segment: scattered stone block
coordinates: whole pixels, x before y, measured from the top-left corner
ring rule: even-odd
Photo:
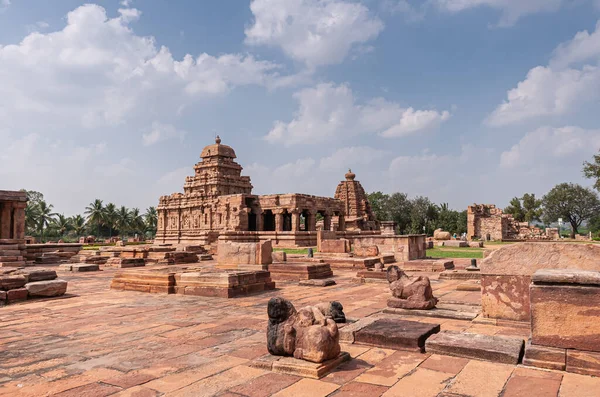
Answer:
[[[303,280],[322,279],[334,276],[329,264],[323,263],[308,263],[286,262],[284,263],[274,263],[268,266],[269,271],[273,280],[278,281],[296,281]]]
[[[440,324],[423,323],[396,319],[380,319],[364,327],[356,332],[354,336],[354,343],[398,350],[406,350],[424,352],[425,340],[431,335],[440,331]]]
[[[16,288],[18,289],[14,289],[7,291],[6,292],[6,299],[8,302],[15,301],[26,300],[28,297],[28,290],[25,288]]]
[[[537,345],[533,345],[529,339],[525,346],[525,351],[523,361],[524,365],[540,368],[565,371],[566,363],[567,353],[566,349],[555,348]]]
[[[175,274],[175,292],[178,294],[201,296],[231,298],[265,291],[275,289],[275,283],[271,280],[269,271],[225,271],[221,272],[187,272]]]
[[[421,259],[408,261],[403,262],[399,265],[403,271],[412,272],[442,272],[447,270],[454,269],[454,261],[447,259]]]
[[[16,274],[23,274],[27,276],[28,282],[52,280],[56,279],[57,277],[56,271],[52,270],[42,269],[30,269],[26,269],[17,271]]]
[[[278,373],[316,379],[319,379],[325,376],[341,364],[351,359],[350,354],[346,352],[341,352],[338,357],[321,363],[314,363],[289,357],[275,356],[269,354],[259,358],[250,363],[251,367],[263,369]]]
[[[469,245],[467,241],[457,240],[450,240],[446,241],[438,241],[438,246],[445,247],[455,247],[462,248],[469,247]]]
[[[493,336],[477,334],[443,331],[430,337],[426,342],[426,352],[430,353],[455,356],[515,365],[519,363],[524,343],[522,339],[511,338],[502,336]]]
[[[484,244],[483,245],[483,241],[470,241],[472,242],[468,242],[468,246],[474,248],[483,248]]]
[[[267,265],[272,263],[272,245],[270,240],[264,242],[252,243],[227,241],[223,239],[219,239],[218,244],[218,264],[227,266],[240,264],[243,265]]]
[[[0,276],[0,289],[5,290],[11,290],[21,288],[26,284],[28,280],[26,275],[14,275],[6,275]]]
[[[531,320],[530,311],[530,299],[529,286],[532,274],[541,269],[567,269],[600,271],[600,245],[592,244],[571,244],[542,242],[538,243],[531,242],[508,245],[494,251],[481,262],[482,294],[482,309],[485,317],[521,321],[527,321]]]
[[[67,289],[67,281],[59,279],[54,279],[56,280],[51,280],[32,282],[25,285],[26,290],[28,291],[30,296],[35,297],[50,297],[59,296],[65,294]]]
[[[457,285],[456,290],[459,291],[480,291],[481,289],[481,284],[477,281],[468,281]]]
[[[336,282],[332,279],[313,279],[309,280],[300,280],[299,285],[303,286],[324,287],[335,285],[336,285]]]
[[[596,309],[600,306],[600,272],[570,270],[538,270],[533,276],[533,283],[530,288],[531,310],[531,336],[533,344],[559,348],[600,352],[600,310]]]
[[[99,271],[100,269],[98,264],[72,264],[70,270],[74,272],[82,272],[95,271]]]
[[[445,270],[439,274],[439,280],[477,280],[481,279],[481,274],[480,272],[461,270]]]
[[[106,261],[106,266],[110,266],[120,268],[124,268],[141,267],[145,266],[145,258],[122,258],[118,257],[116,258],[111,258]]]
[[[585,375],[600,376],[600,353],[567,349],[566,352],[566,371]]]
[[[282,262],[286,262],[287,260],[287,256],[286,252],[282,251],[273,251],[272,254],[272,262],[275,263]]]

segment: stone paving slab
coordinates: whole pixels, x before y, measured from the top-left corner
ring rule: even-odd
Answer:
[[[461,333],[448,331],[444,331],[430,337],[426,342],[426,352],[431,353],[442,354],[496,362],[510,364],[518,364],[522,353],[524,342],[522,339],[510,338],[506,337],[467,333]]]
[[[364,327],[356,332],[354,338],[354,343],[392,349],[424,352],[425,340],[431,335],[440,331],[440,324],[423,323],[398,319],[387,318],[376,320],[376,321]]]

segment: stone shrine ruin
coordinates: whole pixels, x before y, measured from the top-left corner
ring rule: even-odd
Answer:
[[[241,175],[242,167],[235,161],[236,155],[232,147],[222,144],[218,136],[214,144],[206,147],[201,151],[201,161],[194,166],[195,174],[185,179],[184,192],[161,197],[158,206],[158,227],[155,244],[197,244],[207,246],[216,243],[219,235],[225,232],[255,232],[264,240],[272,240],[274,245],[287,247],[316,245],[317,215],[323,218],[323,229],[345,231],[347,222],[351,230],[378,230],[379,226],[367,200],[364,190],[353,174],[349,172],[337,188],[335,198],[315,196],[295,193],[289,194],[253,195],[250,177]]]
[[[510,240],[552,240],[558,237],[554,230],[549,228],[546,232],[535,226],[531,225],[527,222],[519,222],[514,219],[512,215],[503,213],[502,209],[498,208],[494,205],[482,204],[475,204],[467,208],[467,239],[488,241],[493,240],[497,241]]]

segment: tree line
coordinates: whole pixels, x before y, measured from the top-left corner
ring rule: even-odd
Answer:
[[[527,193],[520,197],[515,197],[510,201],[509,206],[504,209],[504,213],[511,214],[518,222],[536,222],[550,225],[561,219],[571,227],[570,236],[573,239],[585,222],[588,230],[597,235],[600,231],[600,200],[597,193],[592,189],[573,183],[562,183],[557,185],[539,200],[533,193]],[[449,209],[447,204],[436,205],[426,197],[421,196],[411,199],[404,193],[385,194],[381,192],[368,193],[369,202],[378,220],[383,221],[396,221],[399,233],[425,233],[432,236],[434,229],[440,228],[453,234],[460,235],[467,230],[467,211],[457,211]],[[583,165],[583,173],[585,177],[595,180],[594,188],[600,192],[600,152],[590,161],[585,161]]]
[[[398,232],[402,234],[419,234],[424,233],[429,235],[433,234],[434,230],[440,228],[453,234],[461,235],[467,232],[467,211],[458,211],[450,209],[447,203],[443,203],[438,205],[430,201],[427,197],[419,196],[411,199],[404,193],[385,194],[381,192],[368,193],[368,199],[371,205],[372,209],[378,220],[383,221],[396,221]]]
[[[104,204],[102,200],[96,199],[85,208],[83,215],[80,214],[70,217],[54,212],[54,206],[46,202],[42,193],[23,190],[27,193],[28,202],[25,210],[26,224],[26,234],[38,238],[42,241],[50,239],[77,240],[81,237],[92,235],[99,239],[115,236],[122,236],[126,237],[135,235],[153,238],[156,234],[157,224],[157,212],[155,207],[148,207],[143,215],[138,208],[130,209],[124,206],[119,207],[113,203]]]

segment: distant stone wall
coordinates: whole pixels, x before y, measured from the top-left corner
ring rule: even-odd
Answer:
[[[426,251],[425,247],[426,235],[398,235],[394,236],[386,235],[375,236],[353,237],[353,245],[355,250],[367,250],[369,247],[376,246],[380,254],[394,254],[396,261],[401,262],[418,259],[422,259],[426,257]]]
[[[234,265],[238,264],[245,265],[267,265],[272,263],[272,246],[270,241],[254,243],[250,242],[246,243],[242,242],[237,242],[225,241],[220,239],[218,243],[217,256],[219,265]]]

